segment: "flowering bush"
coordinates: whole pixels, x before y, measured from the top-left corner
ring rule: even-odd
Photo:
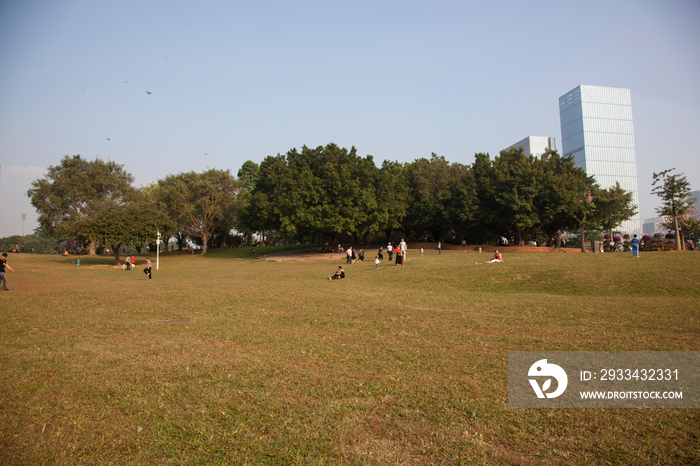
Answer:
[[[81,241],[77,239],[73,238],[69,238],[64,241],[60,246],[64,249],[71,254],[75,254],[79,253],[81,249],[85,248],[85,244]]]
[[[675,239],[675,234],[670,232],[665,235],[666,240],[667,239]]]
[[[610,240],[610,235],[611,234],[607,233],[603,235],[603,238],[607,240]]]
[[[664,248],[663,240],[664,240],[662,233],[657,233],[652,236],[646,235],[642,238],[644,245],[644,250],[652,250],[656,249],[663,250]]]
[[[622,239],[619,235],[615,235],[614,237],[614,241],[620,241]]]
[[[630,235],[628,234],[624,234],[623,237],[625,240],[629,240],[630,239]]]

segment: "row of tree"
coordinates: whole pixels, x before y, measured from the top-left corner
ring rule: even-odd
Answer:
[[[395,231],[411,239],[465,241],[471,243],[481,243],[504,237],[522,244],[531,239],[550,240],[563,231],[594,229],[611,230],[637,213],[631,194],[617,186],[604,190],[568,157],[562,157],[555,151],[548,150],[541,158],[524,155],[522,148],[503,151],[492,160],[488,154],[476,154],[473,165],[451,163],[434,154],[428,159],[422,158],[410,163],[385,162],[378,168],[371,157],[359,157],[354,147],[349,150],[330,144],[325,147],[294,149],[283,155],[266,157],[258,167],[250,162],[242,176],[247,179],[239,221],[248,230],[273,232],[285,238],[322,237],[332,244],[344,235],[352,235],[354,240],[370,241],[380,234],[390,239]]]
[[[238,181],[226,170],[212,169],[202,173],[191,172],[170,176],[149,187],[138,189],[133,186],[133,176],[126,172],[123,166],[111,161],[105,162],[99,159],[92,161],[77,156],[65,156],[59,165],[49,167],[45,178],[34,181],[28,194],[39,215],[39,232],[47,236],[58,238],[75,238],[88,245],[89,254],[94,254],[97,246],[105,246],[113,251],[116,263],[120,261],[119,253],[123,246],[153,242],[157,232],[161,233],[166,242],[173,236],[182,248],[188,237],[199,238],[206,249],[212,231],[223,225],[230,229],[235,223],[235,214],[241,199]]]
[[[290,242],[336,242],[346,237],[356,242],[403,236],[414,240],[488,242],[504,237],[522,244],[531,239],[550,241],[563,231],[612,230],[636,213],[631,194],[617,186],[603,190],[580,168],[575,167],[572,159],[549,150],[540,158],[524,156],[522,148],[503,151],[492,160],[488,154],[476,154],[473,164],[450,163],[437,154],[408,163],[384,161],[379,168],[371,156],[359,157],[354,147],[349,150],[333,144],[312,149],[307,147],[264,159],[260,165],[246,161],[235,178],[228,170],[211,169],[201,173],[190,172],[171,175],[144,189],[133,188],[133,177],[115,162],[89,161],[78,156],[64,157],[59,165],[50,167],[45,177],[34,182],[28,194],[39,215],[40,231],[54,237],[76,237],[88,243],[92,254],[97,244],[105,244],[118,254],[120,247],[153,239],[158,230],[166,240],[173,237],[182,249],[188,238],[198,241],[205,254],[209,244],[224,244],[234,231],[249,237],[255,232],[264,232],[267,241]]]

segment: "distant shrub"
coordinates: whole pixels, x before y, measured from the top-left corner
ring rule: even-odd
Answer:
[[[52,239],[37,235],[27,235],[23,237],[18,235],[8,237],[0,238],[0,250],[9,252],[17,249],[22,250],[26,253],[33,252],[42,254],[59,253],[59,246],[58,242]]]

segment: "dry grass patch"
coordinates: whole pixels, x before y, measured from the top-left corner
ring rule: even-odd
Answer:
[[[330,282],[326,278],[341,262],[267,262],[228,258],[226,253],[197,256],[178,255],[163,257],[151,283],[140,271],[127,272],[110,266],[110,259],[88,259],[79,267],[68,258],[26,255],[11,256],[10,293],[3,293],[0,369],[0,460],[7,464],[690,464],[700,461],[697,448],[700,420],[697,410],[515,410],[507,408],[507,353],[516,350],[695,350],[700,349],[700,316],[697,305],[700,254],[645,254],[639,261],[621,254],[505,254],[506,263],[475,267],[476,253],[445,251],[441,254],[410,255],[406,267],[366,264],[346,265],[348,279]]]

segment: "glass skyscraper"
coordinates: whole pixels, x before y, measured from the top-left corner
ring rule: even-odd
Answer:
[[[559,98],[562,139],[562,155],[574,155],[576,166],[583,168],[589,176],[593,176],[602,188],[613,187],[617,181],[623,189],[632,193],[634,205],[639,205],[636,161],[630,89],[585,85],[580,85]],[[630,220],[623,222],[619,228],[624,232],[641,235],[641,222],[638,214]]]

